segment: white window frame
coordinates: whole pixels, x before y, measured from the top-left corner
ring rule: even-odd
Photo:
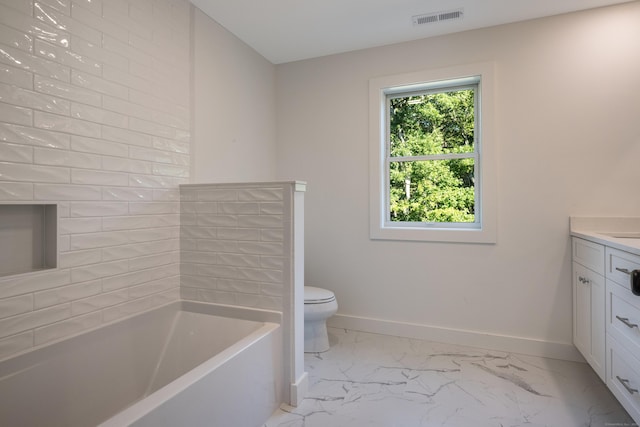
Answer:
[[[370,239],[473,243],[496,243],[497,237],[497,156],[493,125],[493,93],[494,67],[492,63],[480,63],[447,68],[437,69],[371,79],[369,83],[370,115]],[[394,222],[389,220],[389,205],[388,146],[389,130],[387,103],[388,96],[418,91],[468,85],[477,83],[476,102],[475,156],[476,180],[476,223],[448,223]]]

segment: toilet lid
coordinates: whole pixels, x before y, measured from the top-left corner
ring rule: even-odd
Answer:
[[[329,302],[335,300],[335,296],[333,292],[329,290],[321,288],[310,286],[304,286],[304,302],[313,304],[314,303],[322,303]]]

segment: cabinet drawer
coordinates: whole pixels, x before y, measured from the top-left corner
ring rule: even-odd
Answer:
[[[607,279],[610,279],[626,288],[630,289],[631,285],[630,282],[631,278],[630,273],[631,271],[640,269],[640,256],[636,255],[630,253],[607,247],[606,250],[607,270],[606,275]]]
[[[608,367],[607,386],[612,392],[634,420],[636,423],[640,423],[640,360],[636,359],[629,351],[624,348],[612,337],[607,336],[607,345]]]
[[[574,261],[584,266],[601,275],[604,275],[605,267],[605,250],[603,245],[587,241],[579,238],[573,237],[572,240],[572,251],[573,261]]]
[[[615,338],[623,345],[636,354],[640,354],[640,297],[633,295],[631,291],[607,279],[606,286],[606,292],[607,296],[606,331]]]

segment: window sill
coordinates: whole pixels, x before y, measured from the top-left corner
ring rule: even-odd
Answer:
[[[435,242],[456,243],[489,244],[495,244],[497,240],[496,237],[496,230],[488,227],[475,229],[469,228],[436,228],[423,228],[394,226],[392,227],[373,227],[370,231],[370,238],[373,240],[388,240],[411,241]]]

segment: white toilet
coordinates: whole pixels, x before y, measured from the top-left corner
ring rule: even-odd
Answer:
[[[326,320],[331,316],[336,313],[338,306],[334,293],[329,290],[311,286],[304,286],[304,352],[308,353],[317,352],[324,352],[330,349],[326,324]]]

